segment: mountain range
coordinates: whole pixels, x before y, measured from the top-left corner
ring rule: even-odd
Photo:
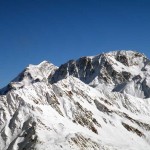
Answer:
[[[120,51],[114,51],[93,56],[82,57],[76,60],[70,60],[58,67],[48,61],[44,61],[37,65],[30,65],[26,68],[6,86],[0,90],[0,150],[84,150],[150,150],[150,60],[145,55],[135,51],[127,50],[122,50]]]

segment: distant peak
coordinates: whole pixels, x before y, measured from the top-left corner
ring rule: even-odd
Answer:
[[[139,52],[135,50],[117,50],[115,51],[111,51],[104,54],[108,55],[107,54],[111,55],[109,54],[113,55],[117,55],[115,56],[121,55],[125,55],[130,57],[134,55],[136,56],[140,56],[141,58],[141,56],[146,57],[144,54]]]
[[[38,66],[40,66],[46,64],[51,64],[49,61],[45,60],[41,62]]]
[[[45,60],[36,65],[32,64],[28,64],[30,65],[26,68],[36,67],[39,67],[47,65],[51,65],[55,66],[50,62]]]
[[[15,78],[5,87],[1,90],[0,89],[0,93],[5,94],[12,89],[16,90],[17,89],[21,88],[25,86],[27,86],[36,82],[48,82],[48,77],[52,75],[58,67],[47,61],[42,61],[41,63],[37,65],[29,64],[29,66],[27,67]]]

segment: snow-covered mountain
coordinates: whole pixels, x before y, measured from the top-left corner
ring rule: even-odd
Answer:
[[[44,61],[42,62],[38,65],[30,65],[21,72],[16,78],[12,80],[10,84],[9,84],[0,91],[1,94],[5,94],[9,91],[13,89],[17,89],[22,88],[25,86],[27,86],[36,82],[48,82],[48,77],[52,76],[53,75],[55,71],[58,67],[55,66],[47,61]]]
[[[38,65],[30,65],[21,73],[7,86],[0,90],[0,150],[61,150],[59,149],[68,150],[150,150],[150,60],[144,55],[134,51],[115,51],[113,52],[106,53],[95,56],[82,57],[77,60],[71,60],[59,67],[59,68],[46,61],[43,62]]]

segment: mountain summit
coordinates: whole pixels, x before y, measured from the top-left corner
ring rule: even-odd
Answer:
[[[77,60],[72,60],[60,66],[58,70],[57,69],[52,78],[50,78],[50,83],[54,83],[65,78],[69,76],[73,76],[80,79],[82,82],[100,90],[105,88],[110,90],[110,89],[114,91],[125,92],[132,95],[137,97],[146,98],[150,97],[150,91],[149,89],[150,85],[148,81],[149,81],[149,76],[150,60],[144,56],[144,55],[137,52],[131,51],[113,51],[115,52],[111,52],[90,57],[84,57],[80,58]]]
[[[150,150],[150,60],[143,54],[133,51],[123,51],[116,51],[100,54],[96,56],[92,56],[82,57],[76,60],[71,60],[59,67],[57,67],[46,61],[44,61],[38,65],[30,65],[26,68],[4,88],[0,90],[0,150],[70,150]]]

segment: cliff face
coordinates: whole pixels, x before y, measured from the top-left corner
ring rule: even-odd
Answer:
[[[38,65],[30,65],[7,86],[1,90],[0,103],[0,149],[3,150],[7,149],[10,150],[28,150],[32,149],[43,150],[73,149],[94,150],[126,150],[130,149],[137,150],[149,150],[150,146],[150,96],[150,61],[142,54],[132,51],[117,51],[93,56],[80,58],[77,60],[71,60],[58,68],[52,64],[45,61]]]
[[[101,90],[104,87],[106,87],[105,90],[108,89],[114,91],[121,92],[125,92],[134,96],[143,98],[147,98],[150,96],[149,91],[150,84],[149,83],[149,75],[150,63],[149,59],[144,56],[144,55],[137,52],[131,51],[114,51],[116,52],[111,52],[91,57],[83,57],[77,60],[76,61],[72,60],[60,66],[58,70],[54,73],[53,77],[49,79],[50,83],[54,83],[65,78],[69,76],[73,76],[79,79],[86,84],[87,84],[93,87]]]

